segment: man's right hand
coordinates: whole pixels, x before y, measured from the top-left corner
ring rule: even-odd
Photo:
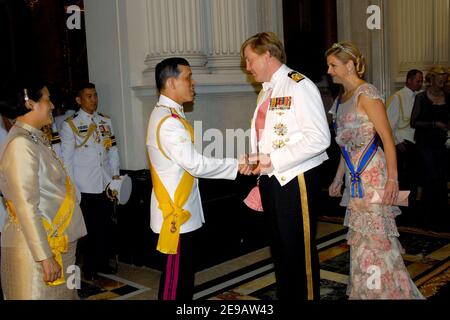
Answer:
[[[238,164],[239,162],[238,169],[239,173],[248,176],[252,174],[252,165],[250,165],[248,159],[248,155],[242,155],[239,157]]]
[[[61,276],[61,268],[60,266],[54,257],[52,257],[45,260],[41,261],[42,266],[44,275],[43,280],[45,282],[52,282],[60,278]]]

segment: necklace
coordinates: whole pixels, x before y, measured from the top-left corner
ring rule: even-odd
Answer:
[[[36,144],[42,143],[51,153],[52,157],[58,162],[67,177],[67,171],[62,161],[58,156],[53,148],[49,139],[44,134],[41,136],[32,132],[25,128],[18,126],[15,123],[15,126],[22,129],[26,131],[31,140]]]

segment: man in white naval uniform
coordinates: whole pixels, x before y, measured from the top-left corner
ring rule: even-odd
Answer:
[[[236,159],[214,159],[204,157],[194,149],[192,127],[187,123],[183,109],[183,104],[194,100],[194,82],[189,62],[182,58],[170,58],[162,61],[156,66],[155,74],[157,87],[161,95],[150,117],[148,127],[146,143],[151,164],[152,180],[153,188],[151,198],[151,230],[159,235],[157,250],[163,254],[166,261],[166,267],[163,271],[160,282],[159,295],[159,300],[192,300],[194,287],[194,265],[195,235],[204,222],[204,218],[197,178],[209,178],[234,180],[239,172],[250,175],[251,170],[250,166],[238,164]]]
[[[421,90],[424,81],[423,72],[412,68],[407,74],[405,87],[393,94],[388,100],[386,105],[388,118],[392,129],[396,146],[397,155],[399,188],[402,189],[411,190],[410,200],[415,201],[418,182],[416,179],[418,168],[417,157],[418,159],[418,153],[416,149],[414,138],[415,129],[410,127],[410,120],[416,94]],[[408,208],[404,208],[401,210],[408,210]]]
[[[319,165],[328,159],[326,151],[330,144],[330,132],[319,90],[314,83],[303,75],[285,66],[286,56],[282,43],[273,32],[263,32],[255,35],[246,40],[241,47],[241,55],[246,64],[247,71],[251,73],[256,82],[262,83],[262,89],[259,96],[251,127],[251,148],[253,155],[249,160],[257,160],[260,166],[253,171],[260,175],[259,186],[264,213],[269,220],[272,257],[274,261],[277,286],[277,295],[283,306],[288,307],[292,304],[283,305],[285,301],[319,299],[319,262],[315,242],[320,188],[319,181]]]
[[[119,179],[119,154],[111,121],[109,117],[97,112],[98,100],[96,89],[94,84],[89,83],[82,86],[78,92],[76,100],[81,109],[63,122],[60,134],[62,143],[61,147],[62,159],[69,173],[73,178],[81,195],[81,201],[80,205],[85,219],[88,234],[80,243],[80,255],[82,256],[84,276],[89,279],[96,277],[96,272],[110,273],[115,272],[109,266],[109,251],[110,235],[112,228],[111,214],[113,209],[113,203],[108,197],[105,191],[112,179]]]

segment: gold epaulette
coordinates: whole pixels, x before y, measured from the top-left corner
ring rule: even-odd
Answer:
[[[65,119],[64,121],[67,122],[74,120],[78,115],[78,113],[76,113],[72,115]]]
[[[301,74],[299,72],[293,71],[288,74],[288,75],[291,79],[298,83],[305,79],[305,77]]]
[[[99,114],[102,118],[103,117],[107,119],[110,119],[110,117],[106,115],[105,115],[102,113],[98,113],[98,116]]]

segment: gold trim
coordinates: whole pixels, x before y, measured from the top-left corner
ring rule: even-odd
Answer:
[[[159,136],[160,136],[160,132],[162,124],[167,120],[167,119],[172,117],[172,115],[168,115],[161,119],[157,127],[156,134],[156,140],[158,148],[164,157],[168,159],[169,160],[171,160],[168,156],[164,151],[162,148]]]
[[[304,174],[298,176],[301,201],[302,216],[304,236],[305,252],[306,274],[307,280],[308,300],[313,300],[314,297],[313,286],[311,259],[311,240],[310,229],[309,210],[307,190],[305,181]]]

